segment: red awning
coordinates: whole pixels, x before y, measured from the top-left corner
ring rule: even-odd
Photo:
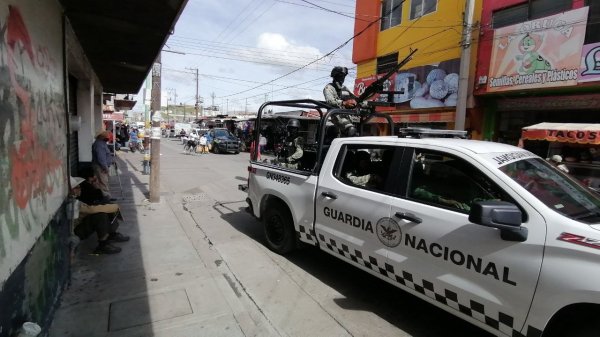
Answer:
[[[390,115],[394,123],[427,123],[442,122],[440,123],[454,122],[455,114],[453,110],[448,112],[441,112],[419,113],[402,114],[394,115]],[[381,117],[377,117],[370,120],[369,123],[386,123],[385,119]]]
[[[600,145],[600,124],[585,124],[563,123],[542,123],[523,128],[522,133],[522,138],[525,140],[540,140],[572,143]]]

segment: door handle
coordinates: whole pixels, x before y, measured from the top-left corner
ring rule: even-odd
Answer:
[[[396,212],[395,215],[396,217],[407,220],[414,223],[418,224],[422,223],[422,219],[410,213],[400,212]]]
[[[333,199],[337,199],[337,195],[334,194],[330,192],[322,192],[321,195],[327,198]]]

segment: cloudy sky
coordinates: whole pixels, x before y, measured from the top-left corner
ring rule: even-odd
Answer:
[[[315,62],[351,38],[353,34],[355,1],[343,0],[243,0],[211,1],[189,0],[176,26],[174,33],[169,39],[162,54],[163,72],[162,88],[168,92],[170,103],[176,102],[193,105],[195,100],[195,77],[189,68],[199,68],[199,93],[207,107],[213,104],[230,113],[247,110],[255,112],[265,99],[274,100],[305,98],[322,99],[322,87],[330,81],[329,72],[334,65],[351,66],[352,42],[329,56]],[[355,71],[351,69],[345,84],[353,84]],[[139,104],[136,109],[144,108]]]

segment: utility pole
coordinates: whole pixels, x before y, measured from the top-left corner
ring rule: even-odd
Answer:
[[[173,89],[174,97],[173,103],[174,107],[178,106],[177,105],[177,96],[176,89]],[[174,109],[175,112],[175,108]]]
[[[198,119],[199,109],[199,69],[197,68],[186,68],[186,69],[195,71],[196,90],[195,101],[195,106],[196,120]]]
[[[151,152],[150,157],[151,163],[149,187],[150,189],[149,201],[153,203],[160,202],[160,141],[161,137],[160,128],[160,119],[158,115],[161,108],[161,55],[160,52],[153,66],[152,71],[151,105],[152,121]]]
[[[173,102],[174,103],[170,105],[173,106],[174,118],[174,121],[177,122],[177,116],[176,112],[177,102],[177,96],[176,89],[174,88],[167,88],[167,109],[168,115],[170,114],[169,111],[169,101]],[[173,95],[173,99],[172,100],[171,95]]]
[[[463,23],[463,36],[461,57],[460,64],[458,95],[455,120],[455,130],[465,130],[467,101],[469,92],[470,64],[471,54],[471,43],[473,23],[474,11],[475,5],[474,0],[466,0],[465,5],[465,9]]]

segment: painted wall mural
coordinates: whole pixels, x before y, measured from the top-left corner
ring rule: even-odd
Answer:
[[[383,85],[383,91],[397,91],[402,93],[393,94],[391,98],[391,103],[395,103],[396,106],[392,108],[380,108],[377,110],[414,109],[454,107],[457,103],[458,93],[460,58],[440,62],[434,65],[421,66],[407,69],[403,69],[391,76]],[[368,86],[379,78],[384,74],[380,74],[362,78],[356,78],[354,90],[356,95],[360,95]],[[376,94],[373,99],[374,101],[385,102],[390,102],[387,94]]]
[[[33,1],[25,1],[7,5],[0,0],[0,181],[2,185],[0,189],[0,283],[4,282],[14,267],[19,264],[41,234],[63,202],[67,194],[66,132],[63,77],[61,16],[56,4]]]

